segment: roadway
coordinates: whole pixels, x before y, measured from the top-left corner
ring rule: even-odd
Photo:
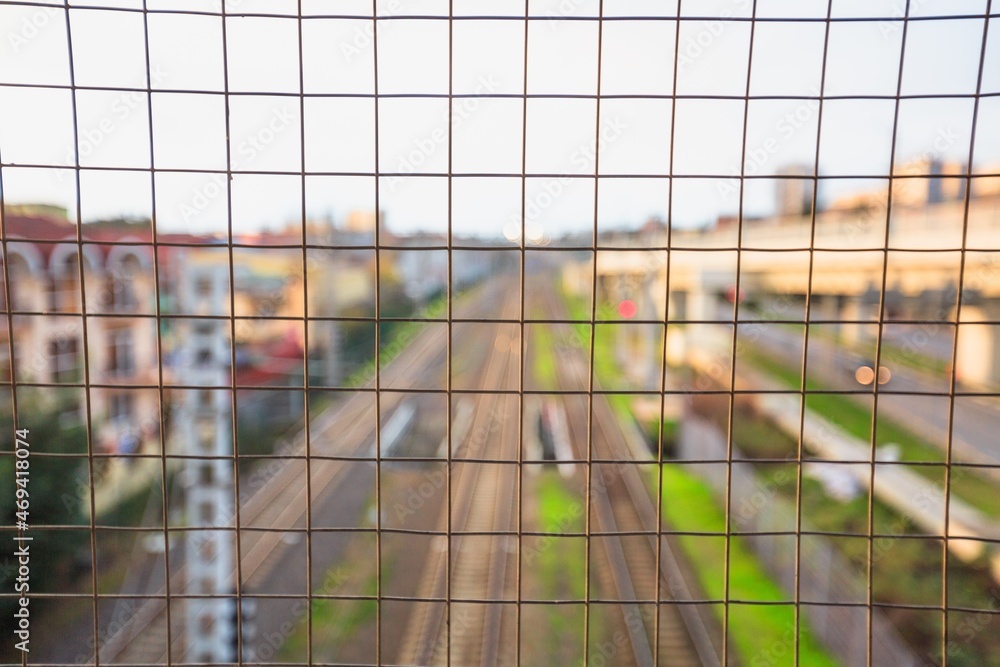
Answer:
[[[913,370],[901,365],[882,362],[891,370],[891,381],[879,387],[879,412],[923,435],[926,440],[943,448],[947,445],[950,405],[948,379]],[[1000,477],[1000,447],[995,435],[1000,429],[1000,412],[985,399],[969,396],[955,398],[953,427],[953,461],[994,466],[998,468],[984,470]],[[863,388],[854,378],[855,371],[862,363],[872,363],[874,352],[867,359],[824,338],[810,336],[808,366],[810,377],[819,377],[827,388],[837,391],[856,391]],[[754,322],[740,325],[739,336],[754,337],[758,345],[782,358],[801,360],[804,337],[781,326]],[[857,400],[870,407],[870,398],[866,395],[857,395]]]

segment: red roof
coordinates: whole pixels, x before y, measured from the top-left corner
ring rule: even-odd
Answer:
[[[2,217],[7,240],[30,243],[47,262],[59,241],[77,243],[77,225],[64,218],[37,213],[9,213]],[[102,226],[93,228],[85,224],[83,230],[83,241],[88,244],[88,252],[98,251],[105,261],[114,247],[113,242],[127,242],[139,244],[152,243],[151,230]],[[166,243],[199,246],[219,243],[218,239],[210,236],[179,233],[158,234],[158,240]],[[161,264],[169,265],[174,248],[166,245],[160,257]]]
[[[304,358],[304,350],[298,338],[294,329],[289,329],[286,335],[282,338],[260,346],[255,351],[260,358],[266,360],[263,364],[259,363],[248,367],[237,368],[236,377],[237,384],[243,386],[263,386],[286,378],[293,373],[299,373],[303,370]]]
[[[75,224],[71,223],[67,220],[43,215],[28,215],[11,214],[3,216],[4,229],[7,239],[43,240],[47,241],[70,240],[75,241],[77,233]]]

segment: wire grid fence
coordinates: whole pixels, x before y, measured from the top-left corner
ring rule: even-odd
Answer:
[[[586,454],[579,462],[587,469],[586,497],[588,505],[597,502],[593,497],[594,478],[591,471],[601,464],[615,461],[597,453],[593,439],[599,428],[595,416],[594,402],[614,392],[602,390],[595,380],[595,366],[598,364],[596,334],[589,335],[587,386],[575,391],[534,391],[525,387],[526,327],[532,324],[572,325],[577,319],[529,319],[524,305],[532,288],[526,284],[527,253],[548,248],[530,248],[525,220],[527,203],[527,179],[536,177],[567,178],[565,174],[537,174],[526,169],[529,146],[526,120],[528,115],[528,100],[537,98],[581,98],[597,100],[608,98],[602,95],[602,36],[607,21],[666,21],[675,24],[672,94],[660,96],[671,101],[702,97],[677,94],[677,63],[682,59],[680,34],[685,21],[716,20],[717,16],[699,16],[695,3],[677,3],[676,13],[671,16],[646,16],[647,15],[605,16],[606,5],[598,2],[596,16],[565,14],[557,20],[597,22],[597,95],[554,95],[529,91],[527,73],[529,68],[529,24],[536,21],[553,21],[551,16],[541,15],[526,2],[522,15],[460,15],[455,13],[453,3],[441,14],[414,15],[394,15],[386,12],[374,3],[368,15],[306,14],[300,1],[295,14],[241,11],[237,3],[223,3],[221,11],[217,7],[198,11],[148,8],[145,0],[140,8],[120,7],[111,9],[116,12],[141,13],[146,47],[146,86],[130,91],[145,96],[149,108],[153,109],[152,98],[157,89],[152,86],[153,71],[149,62],[148,18],[156,14],[198,15],[217,18],[222,37],[225,90],[214,92],[177,90],[171,91],[222,95],[226,107],[226,142],[230,135],[230,103],[243,93],[228,90],[230,64],[226,53],[227,27],[234,18],[253,16],[275,21],[296,21],[299,35],[298,92],[258,91],[269,95],[282,95],[298,102],[300,115],[304,115],[306,100],[311,97],[350,97],[338,94],[316,94],[305,91],[303,69],[302,29],[310,20],[365,20],[371,22],[371,41],[377,55],[380,26],[402,18],[447,22],[449,28],[449,84],[447,93],[379,94],[378,57],[375,58],[373,75],[375,92],[370,95],[354,95],[377,100],[404,96],[404,98],[445,98],[449,103],[448,146],[452,138],[451,111],[456,100],[471,96],[453,93],[453,61],[451,51],[454,26],[461,21],[511,21],[524,23],[524,90],[520,95],[505,96],[524,101],[521,139],[521,170],[510,174],[464,174],[454,171],[450,147],[447,171],[433,175],[448,178],[448,237],[444,245],[430,245],[423,250],[447,252],[447,303],[443,315],[429,317],[392,318],[382,315],[380,297],[383,294],[381,264],[384,254],[401,248],[383,242],[381,225],[376,224],[373,245],[354,247],[374,252],[375,261],[374,317],[349,319],[374,323],[375,351],[382,349],[380,325],[388,321],[433,321],[446,327],[447,335],[445,341],[447,365],[446,386],[437,392],[446,396],[446,500],[444,531],[410,531],[414,533],[442,534],[449,539],[455,532],[451,520],[458,508],[454,507],[455,489],[451,480],[456,460],[453,440],[453,399],[472,392],[452,386],[452,363],[453,327],[462,322],[508,323],[518,326],[521,352],[515,389],[505,391],[498,388],[495,393],[516,396],[518,414],[517,455],[513,463],[517,466],[519,500],[524,470],[528,467],[524,459],[524,448],[521,445],[529,426],[525,423],[524,410],[532,396],[564,395],[583,396],[588,401],[583,451]],[[452,242],[452,208],[451,207],[452,184],[457,179],[470,176],[483,178],[506,176],[521,179],[521,227],[515,252],[519,255],[516,318],[463,317],[456,315],[452,303],[455,267],[452,265],[455,252],[469,248]],[[34,388],[35,390],[74,387],[82,390],[87,445],[85,459],[91,482],[88,495],[90,523],[87,528],[91,564],[97,564],[99,522],[94,517],[98,515],[95,490],[102,462],[94,436],[93,391],[108,388],[97,376],[90,359],[92,347],[87,327],[109,315],[92,311],[93,304],[88,304],[86,261],[78,260],[75,265],[76,289],[79,291],[80,357],[82,358],[82,373],[76,382],[43,383],[19,380],[18,336],[15,319],[19,316],[51,316],[48,311],[15,309],[16,295],[11,292],[10,262],[4,261],[4,302],[7,304],[8,358],[11,366],[7,385],[10,387],[15,429],[21,424],[23,410],[19,409],[19,389]],[[816,18],[784,17],[783,21],[822,24],[825,28],[823,63],[825,73],[830,27],[839,21],[870,21],[895,26],[902,30],[902,48],[904,51],[909,27],[915,22],[924,20],[982,19],[983,28],[975,94],[969,96],[973,101],[972,135],[965,172],[957,177],[964,181],[964,214],[955,321],[947,324],[954,330],[953,341],[958,341],[958,322],[962,320],[969,213],[973,178],[972,164],[977,126],[992,119],[984,118],[979,112],[981,101],[991,96],[981,91],[992,13],[992,1],[987,2],[984,14],[910,17],[911,7],[917,3],[907,0],[898,15],[857,18],[838,18],[834,16],[834,2],[828,3],[825,17]],[[731,636],[730,608],[739,602],[730,592],[730,548],[737,531],[730,524],[729,510],[735,493],[747,483],[742,466],[733,462],[741,457],[733,444],[734,410],[737,396],[737,323],[740,322],[740,298],[734,299],[733,317],[721,322],[733,325],[728,389],[713,392],[728,396],[728,425],[721,456],[705,449],[704,442],[688,458],[711,459],[726,462],[725,479],[714,479],[725,500],[727,527],[722,536],[725,539],[725,571],[722,598],[701,600],[705,603],[721,605],[721,654],[717,657],[722,664],[738,662]],[[394,599],[385,592],[381,581],[383,539],[393,531],[382,526],[384,511],[380,486],[385,462],[383,452],[384,428],[381,397],[394,391],[383,384],[383,370],[380,364],[375,364],[373,384],[353,392],[374,394],[374,455],[369,458],[375,464],[375,525],[369,529],[354,529],[354,532],[368,532],[374,536],[375,546],[373,553],[378,574],[374,596],[343,596],[314,593],[310,585],[306,598],[309,648],[306,650],[309,664],[320,664],[313,661],[311,650],[315,633],[318,632],[312,611],[316,600],[337,600],[369,599],[375,603],[375,663],[391,664],[390,658],[380,654],[386,632],[395,632],[395,628],[386,628],[382,621],[385,603]],[[800,638],[805,617],[814,607],[806,601],[813,593],[814,563],[809,562],[816,556],[803,517],[801,503],[781,511],[794,513],[794,530],[774,530],[768,519],[773,517],[772,513],[758,516],[762,532],[771,532],[776,544],[777,540],[793,540],[793,558],[778,569],[795,611],[793,650],[795,664],[799,664]],[[736,253],[735,294],[740,295],[743,255],[744,222],[749,216],[745,215],[743,192],[745,186],[760,176],[747,173],[748,146],[746,136],[750,101],[764,98],[751,95],[750,74],[753,66],[754,32],[760,24],[776,20],[774,17],[758,17],[758,0],[752,2],[749,17],[727,17],[726,21],[749,23],[749,50],[746,58],[747,78],[742,96],[708,96],[708,99],[730,99],[744,104],[740,172],[737,176],[741,193],[736,217],[736,244],[731,249]],[[24,84],[3,82],[5,88],[27,87],[33,89],[71,90],[73,100],[73,134],[75,143],[72,163],[68,165],[27,164],[35,169],[71,169],[76,181],[75,219],[83,220],[82,175],[87,170],[81,166],[80,146],[80,124],[77,117],[77,95],[97,88],[77,85],[74,74],[73,28],[70,14],[99,9],[78,5],[57,6],[56,19],[63,17],[69,47],[69,86],[49,85],[35,82]],[[592,173],[570,175],[569,178],[591,179],[595,184],[593,201],[593,243],[562,249],[593,256],[589,316],[582,320],[594,332],[602,320],[597,295],[602,291],[597,269],[597,254],[617,247],[601,247],[602,230],[599,228],[598,182],[612,178],[648,178],[648,174],[617,174],[614,177],[600,172],[601,131],[603,130],[600,105],[596,107],[594,142],[596,144]],[[163,241],[156,230],[156,173],[181,173],[195,169],[158,169],[155,154],[154,123],[157,121],[150,115],[148,139],[152,168],[140,171],[149,175],[149,185],[153,192],[152,240],[147,244],[86,239],[82,226],[76,226],[76,257],[85,258],[92,249],[110,250],[131,245],[151,248],[153,265],[154,292],[159,296],[161,278],[159,263],[164,248],[183,247],[183,244]],[[853,635],[852,664],[879,664],[879,658],[874,652],[881,641],[892,643],[885,635],[874,636],[884,621],[879,614],[880,607],[893,607],[874,600],[872,567],[867,570],[864,601],[842,605],[864,612],[864,624],[858,634]],[[943,596],[940,605],[920,607],[927,611],[941,612],[941,646],[946,647],[955,640],[949,614],[962,613],[970,610],[950,607],[948,596],[949,562],[952,558],[948,549],[949,531],[947,530],[952,475],[952,428],[948,428],[945,460],[940,464],[944,471],[945,532],[937,537],[942,538],[942,576]],[[298,171],[255,171],[255,174],[271,178],[291,174],[301,179],[302,243],[283,248],[301,251],[304,314],[309,313],[309,298],[313,292],[308,288],[310,250],[336,250],[337,248],[307,243],[306,177],[317,172],[307,170],[305,147],[309,139],[304,124],[300,127],[301,163]],[[227,225],[228,242],[224,245],[228,260],[228,313],[222,317],[228,326],[228,338],[235,342],[241,321],[257,321],[280,318],[277,316],[240,317],[234,285],[236,282],[234,254],[247,246],[235,241],[232,206],[229,209]],[[171,316],[161,312],[161,298],[154,299],[154,312],[146,315],[156,326],[156,346],[158,353],[154,383],[138,384],[135,387],[157,391],[158,421],[162,424],[167,420],[168,409],[165,387],[167,384],[161,352],[163,343],[160,324]],[[882,366],[883,328],[890,318],[887,316],[886,296],[889,286],[890,226],[886,225],[884,244],[874,249],[883,253],[882,278],[878,289],[874,368]],[[798,473],[796,479],[797,492],[802,495],[803,478],[802,467],[809,459],[802,446],[806,425],[805,397],[815,392],[806,387],[810,346],[809,327],[804,328],[802,370],[797,394],[803,398],[800,417],[799,447],[794,460]],[[236,344],[229,346],[230,381],[219,385],[170,384],[170,389],[218,390],[230,393],[232,441],[239,442]],[[191,599],[199,596],[171,592],[171,550],[167,548],[164,557],[165,576],[163,577],[164,594],[161,596],[139,596],[148,598],[161,598],[167,615],[166,659],[168,664],[176,664],[182,660],[171,652],[176,650],[174,639],[170,636],[173,627],[170,617],[173,599]],[[880,177],[892,181],[897,176],[894,156],[901,101],[909,96],[903,95],[904,58],[900,56],[895,94],[881,98],[895,102],[889,172],[883,174],[856,174],[853,177]],[[602,533],[593,523],[589,512],[582,536],[586,539],[587,578],[584,602],[585,618],[588,618],[603,601],[591,590],[590,569],[597,566],[591,560],[591,546]],[[306,568],[309,581],[313,581],[313,540],[323,532],[336,532],[336,529],[313,528],[310,503],[315,496],[310,474],[305,475],[306,495],[305,526],[302,528],[306,543]],[[380,179],[409,176],[410,174],[393,171],[391,165],[379,164],[378,141],[379,140],[379,116],[374,117],[376,148],[372,173],[329,173],[325,175],[361,175],[375,177],[374,211],[381,211]],[[518,546],[515,577],[518,582],[517,597],[512,602],[518,615],[516,634],[521,632],[521,608],[529,603],[521,598],[520,582],[524,568],[519,546],[524,538],[538,535],[522,529],[521,503],[517,503],[516,529],[511,533]],[[99,603],[116,596],[104,591],[98,580],[98,569],[91,566],[91,593],[88,598],[93,603],[93,648],[103,644],[104,630],[100,627]],[[310,327],[303,326],[303,364],[301,391],[304,398],[304,414],[309,416],[309,394],[318,389],[336,391],[336,387],[317,385],[310,379]],[[313,426],[309,418],[302,420],[303,454],[282,457],[284,459],[302,459],[307,471],[325,461],[338,460],[335,456],[317,455],[312,451]],[[812,312],[813,257],[816,250],[817,207],[811,209],[809,253],[808,291],[806,291],[804,323],[815,322]],[[954,420],[956,397],[961,395],[954,368],[956,368],[957,344],[953,344],[947,391],[939,393],[950,401],[949,421]],[[663,255],[667,281],[665,286],[667,301],[671,294],[670,276],[671,253],[679,247],[673,241],[674,228],[668,225],[665,245],[646,249]],[[183,460],[187,457],[170,453],[164,429],[158,429],[160,479],[167,480],[172,459]],[[242,554],[241,541],[248,532],[241,518],[241,502],[233,502],[234,517],[232,533],[237,555]],[[874,520],[875,498],[869,499],[867,532],[869,566],[874,561],[877,535]],[[811,173],[797,176],[812,187],[812,201],[815,202],[822,179],[818,149]],[[160,523],[165,543],[169,545],[172,530],[167,516],[171,500],[165,483],[162,486],[163,511]],[[662,412],[667,397],[673,394],[692,394],[698,392],[669,390],[665,366],[660,371],[660,391],[644,392],[660,398]],[[205,173],[217,173],[225,178],[225,198],[231,204],[232,200],[233,152],[227,150],[226,169]],[[241,498],[241,454],[223,459],[232,465],[235,498]],[[450,578],[443,598],[433,600],[443,603],[448,616],[454,620],[453,608],[466,601],[452,594]],[[671,147],[668,172],[661,175],[671,182],[685,178],[707,178],[718,174],[701,175],[674,173],[674,150]],[[244,581],[241,556],[235,559],[235,599],[244,597],[241,589]],[[824,103],[829,98],[824,95],[824,83],[814,97],[819,102],[817,137],[818,148],[822,128]],[[636,325],[698,324],[717,320],[636,321]],[[503,464],[513,462],[485,454],[470,460],[480,465]],[[676,534],[661,527],[664,525],[660,519],[661,508],[656,502],[657,525],[662,526],[654,533],[658,545],[663,544],[663,535]],[[587,636],[584,637],[584,663],[595,664],[596,653]],[[53,5],[32,2],[0,2],[3,5],[50,9]],[[871,460],[875,460],[878,420],[873,420],[870,440]],[[0,186],[4,171],[27,166],[7,161],[0,156]],[[9,249],[20,240],[3,233],[4,258],[10,257]],[[873,383],[873,414],[878,414],[880,392],[878,383]],[[236,626],[242,628],[246,621],[243,605],[236,605]],[[837,607],[835,591],[824,591],[820,601]],[[672,106],[669,129],[672,147],[674,145],[676,110]],[[662,471],[656,477],[655,498],[663,495],[664,481]],[[893,191],[890,188],[884,217],[888,220],[892,215]],[[73,526],[31,526],[31,529],[73,530]],[[656,449],[661,453],[665,442],[661,421]],[[242,650],[237,653],[238,664],[257,664],[253,659],[246,659]],[[875,487],[876,465],[870,464],[870,487]],[[517,654],[517,663],[532,663],[532,656]],[[667,207],[670,212],[674,188],[666,189]],[[908,652],[896,641],[894,650],[897,657]],[[663,335],[662,359],[667,358],[667,335]],[[188,317],[195,322],[199,317],[218,318],[219,313]],[[833,563],[837,558],[828,549],[823,557]],[[956,96],[946,94],[918,96],[932,99]],[[655,656],[661,664],[669,664],[669,656]],[[661,581],[656,579],[656,599],[660,599]],[[996,609],[971,610],[979,613],[996,614]],[[237,643],[242,645],[244,633],[238,629]],[[661,607],[657,606],[656,622],[658,633]],[[655,99],[656,95],[623,96]],[[59,599],[59,594],[48,594],[43,597]],[[943,651],[942,660],[948,662],[948,651]],[[3,455],[11,460],[15,458],[11,451]],[[20,529],[17,535],[23,536],[31,533]],[[656,552],[658,562],[662,554],[659,545]],[[311,318],[299,317],[304,326]],[[26,654],[20,664],[30,664]],[[589,632],[590,623],[585,621],[585,633]],[[15,528],[12,524],[4,527],[9,532]],[[450,541],[447,562],[451,564]],[[685,248],[688,252],[708,249]],[[348,318],[328,318],[331,322]],[[357,457],[343,457],[345,460],[357,460]],[[94,662],[101,664],[99,653]],[[5,597],[12,597],[8,591],[3,592]],[[836,643],[837,640],[830,636],[829,642]],[[499,248],[510,250],[509,244]],[[763,560],[776,564],[766,556]],[[474,246],[478,250],[489,246]],[[132,313],[130,317],[143,317]],[[451,662],[449,651],[446,660]],[[9,217],[5,212],[5,224]]]

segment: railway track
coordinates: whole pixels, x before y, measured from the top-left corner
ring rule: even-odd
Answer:
[[[516,536],[520,473],[516,465],[472,463],[453,465],[451,515],[441,519],[439,546],[428,558],[418,598],[435,601],[414,606],[400,643],[399,664],[445,665],[471,665],[512,664],[517,643],[504,640],[516,635]],[[592,548],[592,576],[603,598],[596,604],[613,604],[622,611],[619,628],[629,639],[612,664],[681,665],[718,664],[704,619],[689,605],[656,605],[686,586],[666,539],[661,540],[658,554],[655,508],[636,465],[594,463],[589,471],[593,528],[603,548]],[[305,465],[282,465],[263,485],[241,503],[243,590],[252,590],[281,564],[285,546],[281,533],[262,529],[297,530],[305,529]],[[313,499],[333,492],[345,472],[344,462],[322,456],[366,456],[374,434],[371,403],[356,395],[335,411],[314,421],[311,472]],[[520,396],[494,393],[479,396],[467,428],[453,443],[453,464],[463,460],[518,461]],[[136,665],[165,663],[168,635],[172,660],[184,659],[185,650],[183,634],[166,630],[166,592],[161,587],[144,603],[120,632],[101,647],[101,662]],[[605,398],[594,396],[592,452],[584,452],[589,414],[581,404],[565,401],[574,458],[630,461],[632,457]],[[517,345],[501,345],[500,334],[487,353],[479,388],[487,392],[502,386],[516,386],[521,362]],[[442,345],[438,336],[418,336],[401,357],[383,371],[383,377],[404,382],[426,372],[430,359],[440,357]],[[563,345],[565,357],[556,365],[561,388],[580,387],[580,371],[589,367]],[[516,319],[517,302],[511,289],[500,295],[502,319]],[[382,394],[383,422],[402,401],[401,394]],[[183,566],[170,578],[172,596],[188,590]],[[480,299],[466,318],[487,317],[480,312],[491,299]],[[455,340],[474,333],[456,321]],[[657,563],[661,580],[657,596]],[[698,599],[685,591],[683,599]],[[577,466],[578,475],[588,467]]]
[[[658,515],[638,464],[628,463],[636,460],[604,395],[594,394],[591,403],[592,418],[583,402],[561,399],[567,418],[573,456],[579,461],[601,461],[582,468],[580,485],[590,490],[591,522],[591,566],[603,602],[612,602],[620,611],[615,630],[628,640],[611,662],[624,665],[676,665],[681,667],[719,664],[721,638],[712,619],[691,605],[663,604],[672,600],[690,601],[698,598],[693,576],[678,558],[668,539],[657,530]],[[556,377],[561,391],[590,386],[587,376],[590,367],[582,352],[569,344],[568,325],[552,325],[555,335],[564,342],[559,348]],[[550,313],[563,313],[562,305],[551,292],[546,298],[550,305]],[[588,428],[592,447],[587,451]]]
[[[306,466],[289,458],[252,493],[242,492],[240,512],[243,590],[252,590],[280,565],[286,544],[280,531],[305,529],[305,512],[311,504],[307,498]],[[370,400],[356,393],[340,407],[320,417],[313,423],[310,473],[313,505],[323,494],[331,494],[347,473],[346,461],[330,457],[371,457],[369,449],[375,437],[373,407]],[[145,600],[122,627],[100,645],[100,662],[133,665],[166,664],[168,637],[170,641],[169,657],[174,661],[183,659],[186,653],[185,642],[177,619],[177,606],[172,609],[172,627],[168,630],[167,589],[164,585],[147,594]],[[443,344],[433,332],[425,331],[416,337],[403,353],[382,371],[383,385],[410,386],[440,358]],[[186,570],[183,565],[170,575],[170,596],[189,594]],[[401,393],[387,392],[380,395],[383,424],[404,399]],[[480,318],[491,298],[463,300],[463,317]],[[287,457],[303,457],[306,452],[302,433]],[[454,323],[456,338],[460,339],[467,322]],[[232,533],[233,527],[220,527]]]
[[[516,547],[515,524],[519,491],[519,472],[515,465],[476,463],[452,467],[453,499],[450,524],[447,513],[440,520],[438,532],[452,536],[437,538],[444,541],[436,556],[429,559],[419,589],[420,598],[445,601],[419,605],[409,621],[397,662],[401,664],[434,665],[488,665],[511,664],[516,646],[503,638],[510,635],[516,622],[514,605],[503,603],[515,597]],[[479,399],[465,442],[453,442],[467,458],[516,461],[519,439],[518,396],[493,394]],[[480,389],[488,391],[515,381],[519,370],[519,352],[510,345],[500,345],[499,335],[492,346]],[[507,296],[502,310],[504,318],[516,317],[516,301]],[[499,432],[498,449],[490,452],[491,439],[479,435],[495,431]],[[493,423],[500,414],[499,425]]]

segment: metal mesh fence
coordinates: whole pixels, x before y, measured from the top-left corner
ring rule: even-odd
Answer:
[[[0,2],[0,84],[3,299],[0,460],[3,664],[285,664],[1000,665],[998,609],[1000,293],[1000,49],[991,0],[885,2],[513,2],[117,1],[82,3]]]

